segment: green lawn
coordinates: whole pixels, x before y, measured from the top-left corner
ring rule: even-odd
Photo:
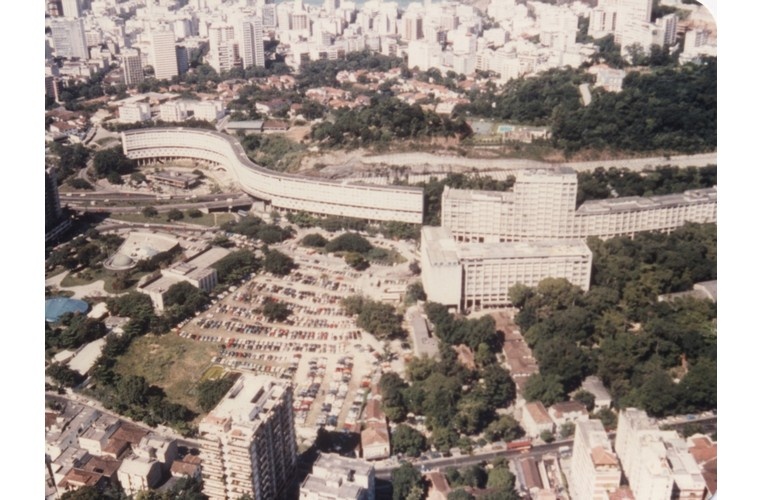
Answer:
[[[128,352],[119,358],[115,370],[119,374],[142,376],[151,384],[161,387],[165,392],[169,401],[185,405],[193,411],[202,413],[196,403],[195,386],[208,375],[211,359],[218,353],[218,345],[213,343],[198,342],[182,338],[171,333],[159,336],[150,334],[133,340]]]

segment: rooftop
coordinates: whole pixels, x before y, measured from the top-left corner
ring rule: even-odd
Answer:
[[[200,422],[200,429],[203,433],[204,427],[223,425],[227,422],[249,426],[256,425],[265,419],[267,413],[279,404],[287,388],[284,384],[270,377],[260,375],[242,374],[233,386],[214,409]]]

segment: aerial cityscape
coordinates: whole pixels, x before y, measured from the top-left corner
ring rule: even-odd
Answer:
[[[44,497],[53,500],[387,500],[707,500],[717,497],[717,141],[717,24],[709,8],[692,0],[45,0],[45,466]]]

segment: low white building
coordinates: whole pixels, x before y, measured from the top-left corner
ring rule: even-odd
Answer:
[[[373,500],[375,496],[375,473],[373,465],[363,460],[344,457],[334,454],[320,454],[312,467],[312,472],[303,482],[300,489],[300,500]]]
[[[117,477],[125,492],[130,495],[133,495],[140,491],[155,487],[161,479],[162,475],[161,464],[155,459],[140,457],[124,459],[117,472]]]
[[[530,402],[525,404],[524,408],[522,409],[521,424],[529,437],[538,437],[545,431],[553,433],[555,428],[554,423],[544,406],[541,402]]]
[[[130,123],[141,122],[149,120],[151,117],[150,105],[145,102],[134,102],[125,104],[119,107],[119,123]]]

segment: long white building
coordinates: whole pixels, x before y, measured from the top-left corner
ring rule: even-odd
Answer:
[[[571,168],[559,168],[527,170],[518,172],[513,191],[504,192],[446,189],[442,196],[442,225],[450,229],[458,242],[499,242],[559,239],[584,239],[593,235],[604,239],[618,236],[633,236],[637,233],[647,231],[672,231],[688,222],[717,222],[717,188],[691,190],[678,194],[644,197],[629,197],[587,201],[576,210],[577,175]]]
[[[135,160],[190,158],[224,166],[237,181],[245,192],[259,199],[269,202],[273,207],[284,210],[303,211],[316,214],[333,215],[383,221],[396,221],[420,224],[423,218],[423,192],[421,188],[400,186],[375,186],[343,181],[320,180],[268,170],[249,160],[243,148],[235,138],[221,133],[199,129],[169,128],[155,128],[126,131],[122,133],[122,142],[125,155]]]
[[[643,410],[628,408],[619,412],[615,449],[634,496],[639,500],[668,500],[672,499],[691,500],[702,500],[706,492],[706,484],[700,468],[688,450],[687,443],[674,431],[661,431],[656,422],[649,418]]]
[[[201,462],[204,492],[211,500],[234,500],[248,493],[256,500],[277,499],[294,473],[296,464],[296,445],[292,404],[292,390],[286,383],[269,377],[243,374],[215,408],[199,424],[202,445]]]
[[[457,242],[446,227],[423,227],[421,241],[421,259],[422,281],[429,300],[461,309],[467,309],[510,304],[509,288],[516,284],[534,286],[547,277],[564,278],[586,291],[589,287],[592,265],[592,253],[582,240],[552,240],[525,242],[482,243],[478,244]]]

